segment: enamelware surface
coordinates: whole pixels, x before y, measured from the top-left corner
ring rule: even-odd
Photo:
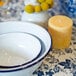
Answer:
[[[0,54],[1,58],[0,56],[0,65],[5,66],[14,66],[21,65],[25,63],[25,64],[35,59],[40,53],[41,49],[41,45],[39,40],[35,37],[29,34],[25,33],[4,33],[6,34],[1,34],[0,37],[0,52],[1,50]]]
[[[52,44],[50,35],[49,34],[45,29],[38,25],[31,23],[26,22],[14,21],[10,21],[8,22],[1,22],[0,25],[0,35],[7,33],[16,33],[14,32],[19,33],[17,32],[24,33],[28,33],[35,37],[39,40],[42,47],[41,48],[41,52],[39,56],[33,61],[25,65],[26,64],[21,65],[17,67],[11,68],[4,68],[0,69],[0,73],[1,71],[0,75],[4,75],[3,76],[6,74],[6,76],[15,75],[13,76],[17,75],[15,76],[20,76],[24,75],[22,76],[28,75],[26,76],[31,76],[34,71],[40,66],[42,62],[45,57],[49,52]],[[15,73],[17,74],[14,74]]]

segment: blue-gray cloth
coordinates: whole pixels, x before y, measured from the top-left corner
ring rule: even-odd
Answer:
[[[65,15],[73,19],[73,20],[76,25],[76,0],[54,0],[55,2],[53,8],[49,11],[52,16],[55,15],[56,15],[60,14]]]

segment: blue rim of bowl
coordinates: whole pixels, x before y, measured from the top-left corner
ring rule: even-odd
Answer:
[[[52,51],[52,38],[51,35],[48,33],[50,37],[50,42],[51,44],[50,44],[49,50],[47,52],[43,57],[40,58],[39,60],[29,65],[25,66],[26,64],[17,66],[21,68],[11,69],[11,70],[5,70],[10,68],[2,68],[2,69],[4,69],[4,70],[0,70],[1,73],[7,73],[7,72],[16,72],[16,71],[20,71],[31,67],[43,60],[51,50]],[[38,38],[37,36],[34,36]],[[42,40],[39,38],[43,42]],[[24,66],[23,68],[22,66]],[[47,31],[47,30],[46,30]],[[38,58],[38,57],[37,57]],[[1,68],[1,67],[0,67]],[[14,68],[15,68],[15,67]]]
[[[20,66],[26,65],[32,62],[37,59],[40,55],[42,51],[42,47],[41,40],[37,37],[29,33],[25,32],[24,35],[25,33],[30,35],[36,38],[40,43],[41,47],[40,51],[37,56],[33,59],[27,62],[20,65],[8,66],[4,66],[0,65],[0,68],[9,68],[7,69],[11,68],[22,67]],[[13,33],[23,33],[21,32],[12,32]],[[8,33],[3,33],[6,34]],[[11,33],[11,32],[10,32],[10,33]]]

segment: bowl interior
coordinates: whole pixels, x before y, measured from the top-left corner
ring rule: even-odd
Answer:
[[[35,24],[26,22],[25,22],[11,21],[9,22],[4,22],[0,23],[0,34],[8,33],[12,33],[13,32],[14,33],[15,32],[28,33],[34,36],[39,39],[39,40],[41,44],[41,50],[42,50],[40,54],[37,59],[36,59],[30,63],[29,64],[20,66],[16,68],[16,67],[13,69],[7,69],[10,71],[14,70],[18,70],[22,68],[22,70],[24,66],[25,69],[35,65],[36,64],[43,60],[43,59],[47,54],[50,50],[51,46],[51,38],[48,32],[43,28]],[[5,71],[5,72],[7,71],[3,69],[1,70],[0,71]]]
[[[34,36],[27,33],[4,33],[6,34],[1,34],[0,37],[0,65],[5,66],[13,66],[20,65],[24,63],[26,63],[32,60],[37,57],[41,50],[41,44],[39,40],[35,37]]]

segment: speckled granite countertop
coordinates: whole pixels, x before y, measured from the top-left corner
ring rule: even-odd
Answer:
[[[49,53],[43,61],[42,65],[32,74],[35,76],[76,76],[76,28],[74,25],[73,29],[72,36],[71,44],[69,48],[63,50],[62,48],[62,50],[58,50],[52,49],[52,52]],[[19,0],[19,3],[18,0],[12,0],[12,2],[10,2],[7,6],[0,8],[0,22],[5,21],[16,20],[20,20],[21,16],[21,12],[23,12],[23,9],[24,5],[22,0]]]

